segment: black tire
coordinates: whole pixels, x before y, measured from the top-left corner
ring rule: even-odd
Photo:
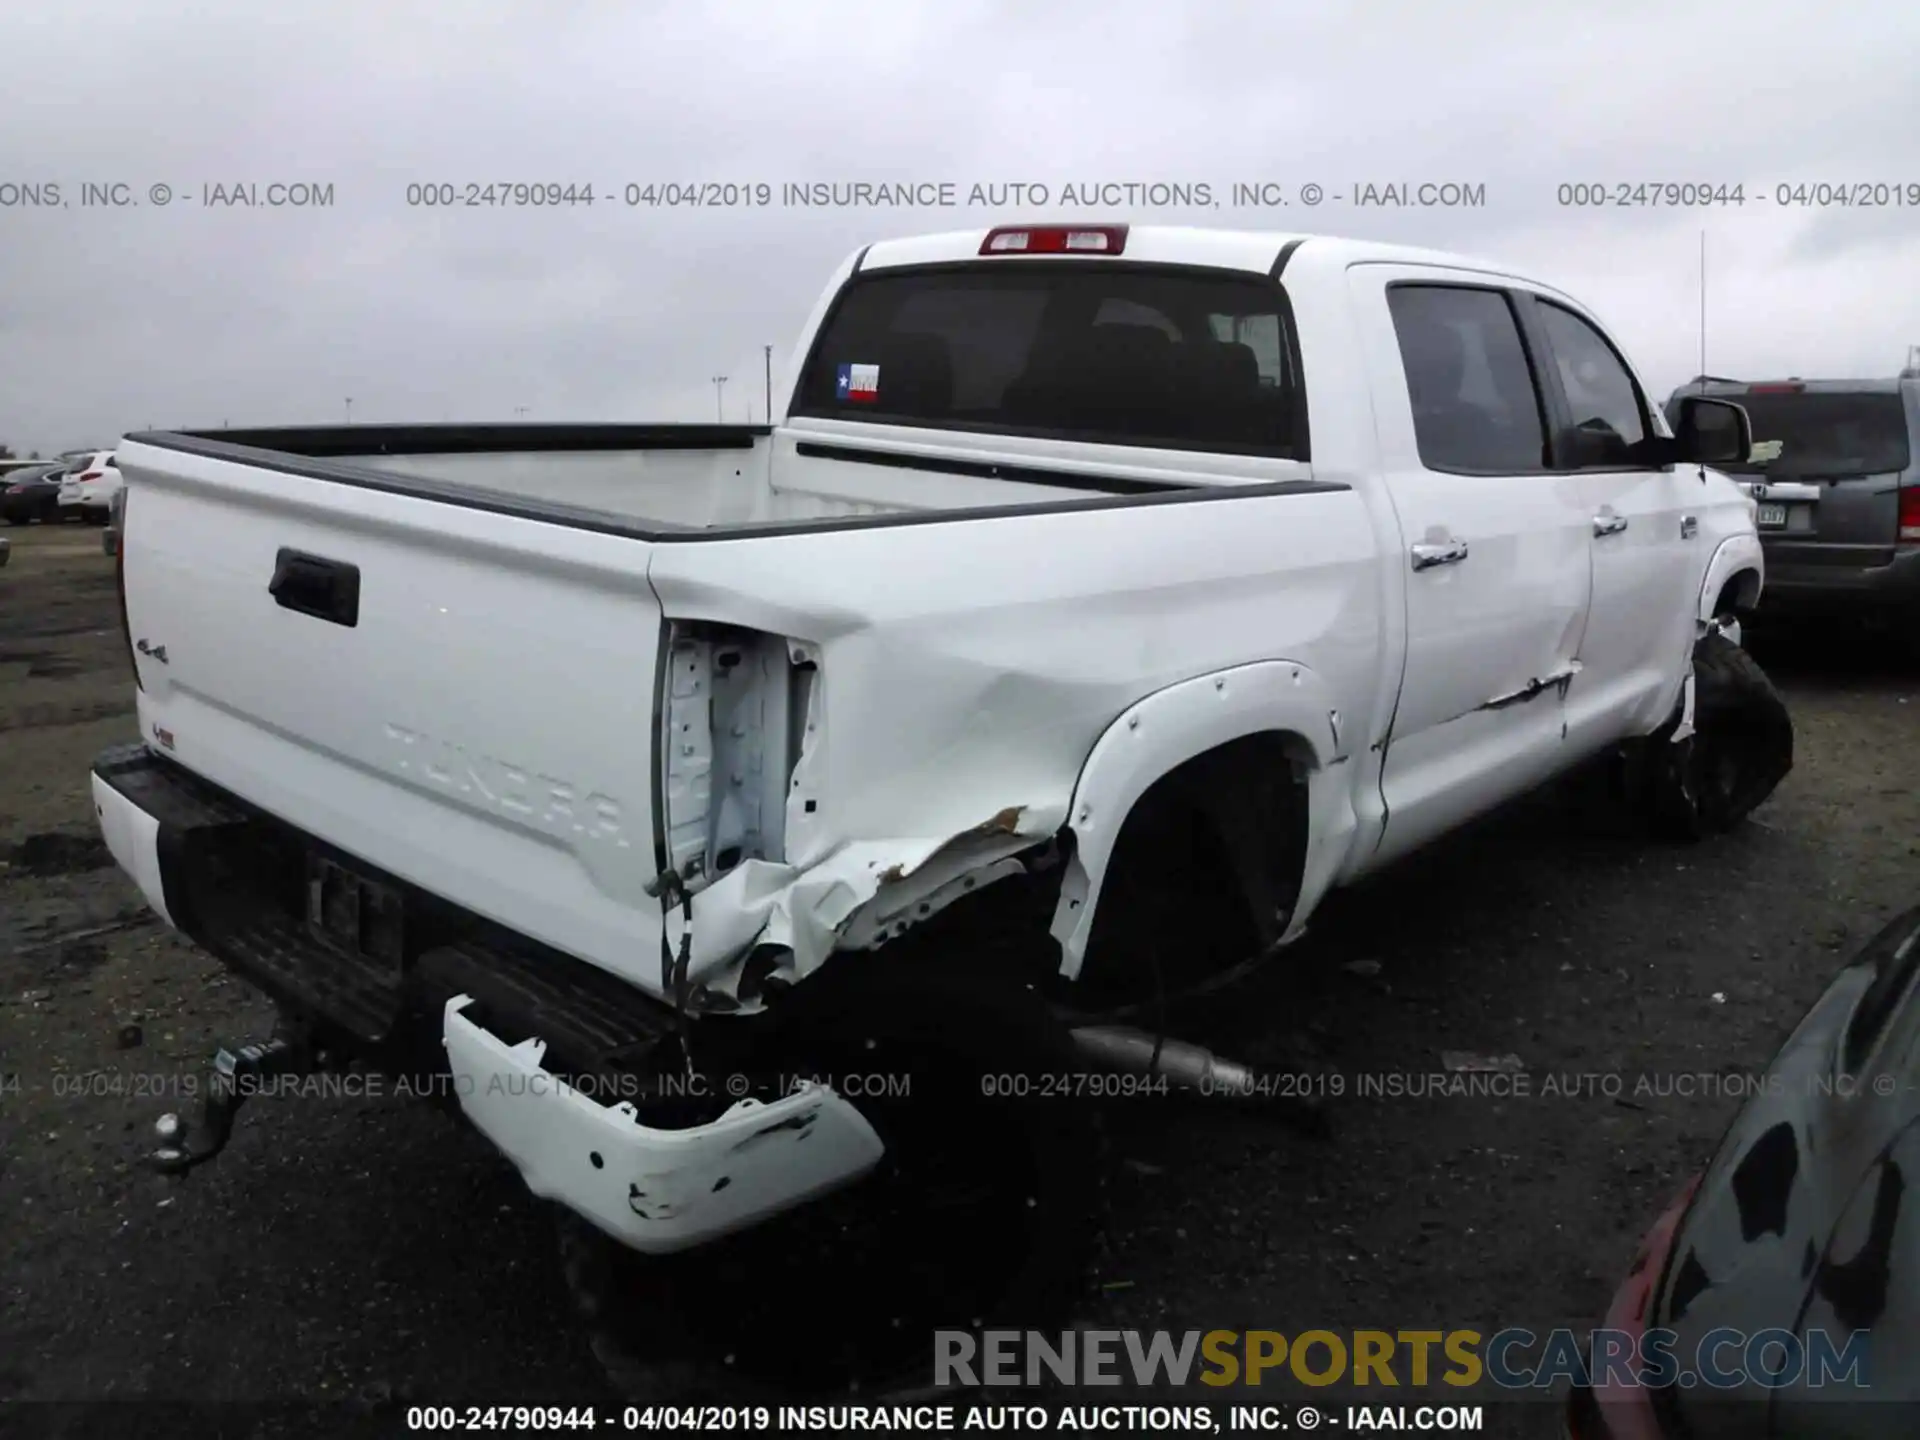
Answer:
[[[1031,1093],[1023,1100],[988,1096],[983,1077],[1059,1075],[1077,1067],[1068,1033],[1031,990],[931,972],[911,955],[889,951],[877,957],[841,957],[795,988],[793,1017],[755,1053],[752,1069],[768,1074],[909,1074],[911,1096],[876,1100],[849,1095],[889,1147],[876,1171],[844,1190],[689,1253],[651,1257],[628,1250],[567,1212],[559,1220],[564,1275],[593,1350],[616,1390],[637,1403],[685,1403],[715,1399],[767,1403],[915,1390],[929,1385],[933,1330],[1065,1325],[1085,1285],[1099,1224],[1105,1158],[1098,1113],[1084,1102]]]
[[[1679,742],[1670,741],[1671,725],[1650,739],[1650,813],[1656,831],[1667,838],[1690,843],[1734,828],[1769,797],[1793,767],[1793,727],[1790,712],[1767,676],[1750,654],[1716,631],[1701,638],[1694,651],[1695,702],[1694,735]]]

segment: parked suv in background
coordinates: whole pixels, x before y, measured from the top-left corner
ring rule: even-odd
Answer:
[[[1747,409],[1754,442],[1749,460],[1721,468],[1747,487],[1757,506],[1756,522],[1766,560],[1764,615],[1847,614],[1883,628],[1920,617],[1920,440],[1920,366],[1909,365],[1896,379],[1739,381],[1702,376],[1675,391],[1667,406],[1670,417],[1683,396],[1705,395],[1735,401]]]
[[[123,480],[115,464],[115,453],[111,451],[96,451],[73,460],[61,486],[58,502],[63,514],[81,513],[89,522],[105,524],[113,500],[123,487]]]

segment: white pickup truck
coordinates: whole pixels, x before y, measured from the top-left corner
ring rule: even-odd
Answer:
[[[1010,1312],[1029,1325],[1074,1270],[1091,1213],[1088,1116],[1056,1102],[1072,1075],[1245,1093],[1248,1072],[1163,1032],[1164,1004],[1298,938],[1323,896],[1594,756],[1633,755],[1634,797],[1688,837],[1737,822],[1791,766],[1791,724],[1732,623],[1763,583],[1751,501],[1709,465],[1744,459],[1751,435],[1738,406],[1686,398],[1670,425],[1593,313],[1539,280],[1472,259],[1344,239],[1116,226],[1006,227],[875,243],[833,273],[794,353],[792,395],[774,426],[415,426],[134,434],[117,451],[128,486],[118,561],[143,743],[99,758],[92,793],[111,850],[160,914],[279,1001],[284,1025],[268,1042],[220,1054],[207,1113],[161,1120],[160,1167],[183,1171],[221,1148],[247,1076],[352,1060],[431,1078],[561,1213],[568,1274],[622,1383],[748,1373],[791,1391],[876,1364],[881,1339]],[[819,1320],[820,1287],[859,1297],[877,1330]]]

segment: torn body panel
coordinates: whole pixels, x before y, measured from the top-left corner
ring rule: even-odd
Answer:
[[[667,1131],[641,1125],[630,1102],[606,1105],[543,1069],[545,1042],[533,1037],[511,1046],[461,1013],[473,1002],[464,994],[447,1001],[442,1036],[462,1112],[516,1165],[533,1194],[562,1203],[626,1246],[647,1254],[687,1249],[745,1228],[857,1180],[879,1162],[885,1146],[857,1109],[828,1088],[807,1083],[770,1104],[743,1098],[709,1124]]]
[[[796,980],[810,974],[836,949],[864,949],[883,943],[982,885],[1022,869],[1013,857],[1048,840],[1066,818],[1065,795],[1051,804],[1005,804],[956,834],[834,841],[831,828],[840,820],[828,803],[826,685],[818,647],[783,636],[699,622],[675,622],[670,629],[661,703],[662,827],[667,864],[690,901],[691,923],[672,909],[665,920],[671,954],[689,940],[686,980],[693,1008],[748,1013],[759,1008],[757,993],[741,993],[748,957],[770,949],[783,954],[764,978]]]
[[[1581,660],[1571,659],[1549,673],[1531,680],[1526,685],[1491,698],[1477,708],[1484,710],[1497,710],[1534,699],[1551,689],[1559,688],[1563,700],[1567,689],[1583,667]]]
[[[789,789],[805,733],[795,734],[794,715],[806,722],[813,670],[811,660],[779,637],[709,626],[675,627],[670,635],[662,701],[662,793],[666,860],[691,895],[745,861],[777,858],[784,855]]]
[[[813,973],[835,950],[873,948],[982,886],[1024,869],[1013,857],[1044,842],[1058,830],[1066,810],[1062,807],[1005,810],[980,827],[943,840],[912,838],[854,842],[808,867],[754,860],[742,863],[694,898],[689,981],[696,987],[695,1006],[749,1012],[759,1008],[758,996],[740,989],[749,955],[765,946],[786,952],[770,974],[793,981]],[[1012,815],[1010,828],[997,823]]]

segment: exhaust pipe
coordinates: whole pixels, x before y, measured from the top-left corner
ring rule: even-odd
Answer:
[[[1090,1026],[1073,1029],[1072,1035],[1077,1048],[1090,1060],[1116,1071],[1162,1076],[1173,1084],[1205,1094],[1247,1099],[1261,1093],[1258,1081],[1251,1067],[1221,1058],[1205,1048],[1169,1037],[1163,1038],[1135,1028],[1120,1026]]]
[[[1263,1079],[1253,1067],[1218,1056],[1202,1046],[1124,1026],[1076,1026],[1071,1032],[1076,1048],[1090,1061],[1111,1071],[1155,1075],[1184,1090],[1240,1102],[1257,1104],[1291,1127],[1314,1139],[1331,1139],[1333,1129],[1324,1109],[1315,1101],[1290,1088]]]

